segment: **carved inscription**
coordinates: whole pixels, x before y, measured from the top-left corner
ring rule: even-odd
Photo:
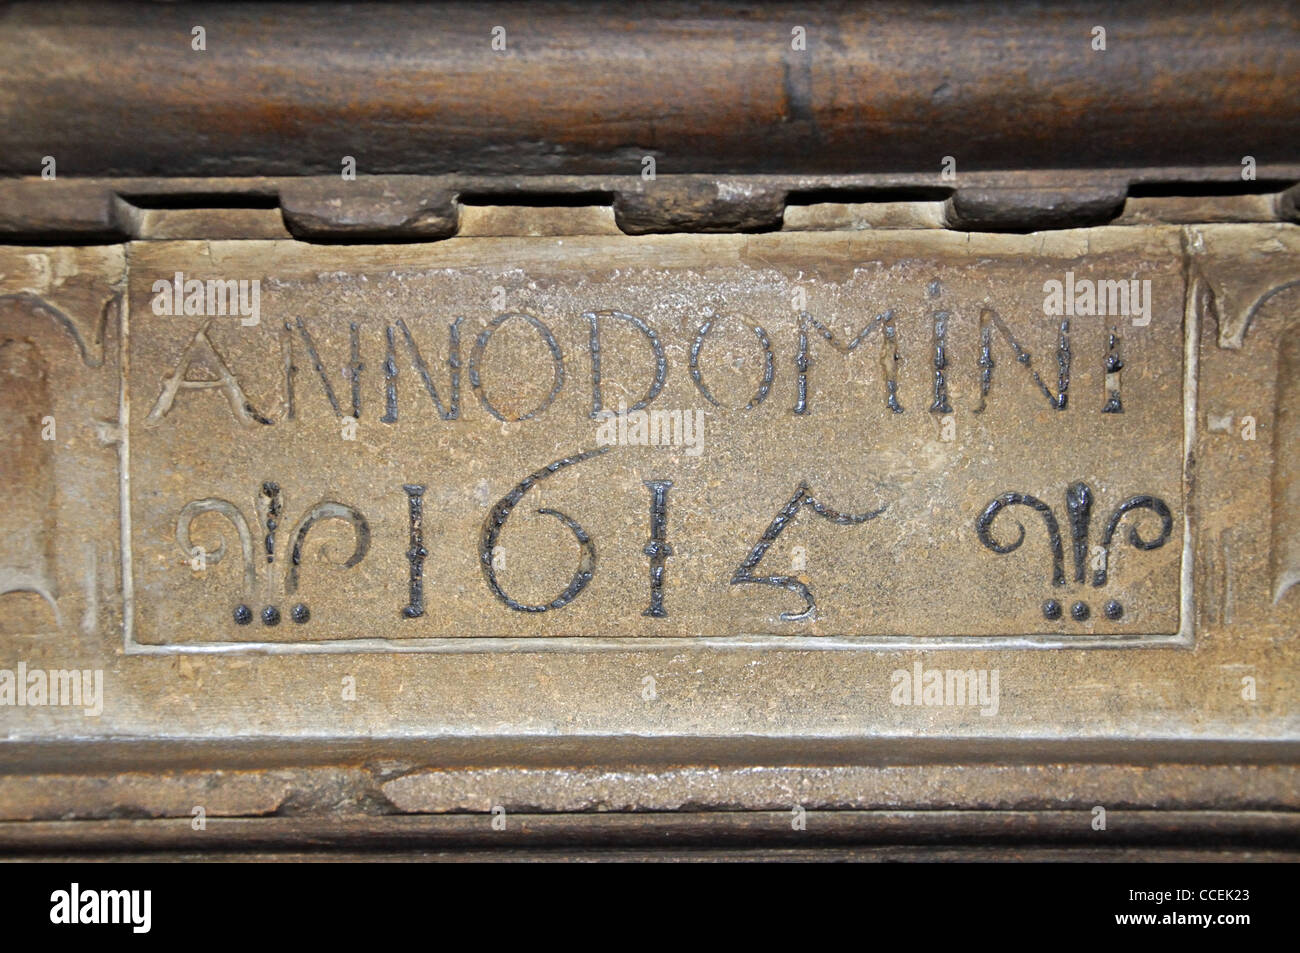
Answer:
[[[271,274],[247,242],[222,249],[153,242],[132,281],[183,271],[199,280],[261,277],[260,323],[132,308],[127,336],[133,460],[148,462],[130,483],[136,643],[160,645],[286,642],[327,645],[378,639],[440,646],[457,639],[824,639],[1027,638],[1067,644],[1070,638],[1174,638],[1182,623],[1184,278],[1174,243],[1162,257],[1138,256],[1119,234],[1086,254],[1025,264],[1015,236],[1001,253],[972,258],[942,236],[913,238],[905,256],[883,239],[821,243],[813,236],[727,237],[700,248],[672,238],[640,240],[611,254],[569,238],[521,246],[485,240],[436,248],[311,249],[284,243]],[[1141,326],[1120,316],[1046,310],[1042,287],[1067,271],[1081,281],[1141,274],[1151,282]]]

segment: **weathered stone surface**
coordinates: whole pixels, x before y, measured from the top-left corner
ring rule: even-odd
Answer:
[[[50,584],[4,594],[1,670],[101,672],[101,705],[0,705],[5,771],[45,774],[134,766],[147,738],[151,765],[377,764],[345,792],[303,797],[318,781],[290,781],[284,805],[368,804],[383,810],[476,810],[493,797],[538,810],[777,803],[786,793],[781,777],[745,793],[744,768],[758,765],[1082,761],[1111,764],[1080,790],[1134,804],[1175,803],[1196,771],[1153,785],[1114,763],[1294,761],[1300,597],[1288,582],[1293,562],[1290,326],[1295,316],[1294,225],[1112,227],[1047,235],[963,236],[934,229],[723,236],[463,238],[428,246],[311,247],[293,242],[139,242],[126,249],[5,249],[0,345],[21,388],[5,388],[14,451],[4,456],[6,571],[38,572]],[[664,347],[665,385],[649,408],[704,411],[703,447],[618,445],[539,481],[504,522],[501,591],[539,606],[558,597],[578,566],[580,544],[544,507],[579,522],[596,547],[592,580],[565,607],[520,613],[493,593],[479,555],[487,515],[528,473],[596,445],[588,310],[639,315]],[[1059,319],[1043,314],[1044,282],[1074,279],[1152,281],[1151,314],[1071,318],[1068,406],[1057,410],[1029,374],[1058,394]],[[634,323],[608,316],[600,322],[602,404],[636,403],[654,377],[653,346]],[[154,313],[155,282],[185,279],[260,280],[258,324],[233,316]],[[798,589],[731,581],[802,479],[828,508],[881,514],[859,525],[837,525],[804,505],[750,574],[803,577],[817,604],[810,620],[780,619],[804,606]],[[1280,775],[1219,774],[1190,802],[1266,806],[1288,803]],[[894,339],[879,325],[844,355],[810,323],[806,413],[798,414],[798,289],[808,312],[842,345],[892,306]],[[1021,547],[999,555],[980,542],[977,518],[1007,492],[1035,495],[1052,511],[1062,540],[1060,587],[1042,510],[1015,504],[993,518],[989,538]],[[644,480],[672,480],[665,507],[664,617],[650,616],[652,495]],[[1024,805],[1025,776],[976,782],[952,774],[952,804]],[[409,329],[445,409],[452,400],[448,326],[461,315],[458,418],[438,415],[401,330]],[[1117,505],[1140,495],[1163,500],[1173,522],[1161,547],[1140,548],[1164,535],[1158,509],[1128,511],[1109,542],[1105,585],[1093,586],[1101,538]],[[326,510],[301,542],[296,591],[287,582],[302,516],[323,500],[358,508],[370,543],[352,568],[358,526]],[[1080,481],[1093,491],[1084,580],[1078,581],[1065,490]],[[991,324],[992,383],[980,414],[980,315],[995,310],[1031,358],[1028,370]],[[894,795],[884,779],[864,801],[821,787],[818,804],[921,803],[930,774],[922,769]],[[948,311],[944,358],[954,440],[934,412],[935,311]],[[102,817],[104,806],[174,815],[189,787],[170,798],[77,799],[73,811]],[[557,365],[536,324],[506,319],[474,358],[476,341],[497,317],[515,312],[544,323],[563,359],[564,383],[544,409]],[[191,539],[211,558],[196,572],[177,543],[177,521],[193,500],[230,502],[193,511]],[[1120,336],[1122,414],[1104,414],[1109,330]],[[647,760],[683,768],[662,791],[619,771]],[[352,402],[351,323],[358,327],[360,409],[354,442],[343,437]],[[385,424],[387,329],[393,327],[397,421]],[[709,309],[716,315],[697,362],[716,407],[692,380],[690,353]],[[412,548],[408,485],[423,485],[422,539]],[[279,485],[273,560],[266,561],[267,482]],[[242,512],[255,560],[249,584],[236,528],[222,513]],[[422,615],[411,616],[411,549],[421,546]],[[770,390],[750,411],[767,360],[753,325],[761,325],[774,357]],[[575,798],[528,777],[532,765],[556,782],[578,764]],[[280,808],[275,787],[249,793],[248,812]],[[48,403],[58,424],[55,442],[32,436]],[[248,404],[202,380],[221,380],[217,355]],[[742,770],[693,779],[689,766],[727,764]],[[172,408],[148,418],[180,367]],[[286,351],[294,372],[295,419],[287,419]],[[947,693],[956,672],[987,695]],[[1045,620],[1041,603],[1060,592],[1063,619]],[[212,350],[182,358],[203,326]],[[278,626],[260,622],[264,606],[281,610]],[[1070,618],[1073,601],[1089,603],[1089,619]]]
[[[940,231],[883,237],[806,235],[458,241],[417,248],[314,249],[287,243],[150,243],[133,258],[130,335],[132,644],[347,643],[380,639],[439,649],[458,639],[612,639],[829,640],[828,644],[973,637],[1053,643],[1180,636],[1183,526],[1184,275],[1177,230],[986,238],[977,257],[963,237]],[[1139,275],[1131,314],[1044,316],[1044,282],[1122,285]],[[257,318],[183,313],[177,273],[204,297],[207,281],[260,281]],[[652,504],[662,509],[662,580],[651,582]],[[420,541],[412,543],[412,506],[419,508]]]
[[[204,817],[268,815],[280,808],[291,789],[289,782],[273,773],[260,771],[171,772],[161,773],[129,772],[97,774],[0,776],[0,816],[5,820],[50,820],[68,817],[196,817],[196,807]]]
[[[1300,803],[1293,766],[1248,767],[1197,772],[1170,765],[1113,767],[1056,764],[1003,766],[955,765],[904,765],[828,768],[789,767],[697,768],[631,765],[620,770],[576,769],[559,772],[542,769],[431,770],[412,773],[384,783],[381,789],[393,806],[404,812],[490,812],[495,804],[513,811],[673,811],[719,807],[729,803],[750,810],[780,810],[796,803],[810,810],[910,808],[928,811],[961,807],[986,810],[1032,810],[1087,809],[1102,801],[1119,810],[1157,804],[1170,809],[1216,806],[1250,807]]]
[[[119,476],[114,452],[101,441],[115,429],[121,379],[115,360],[120,299],[125,289],[125,253],[121,245],[83,248],[6,248],[0,251],[0,410],[5,422],[0,442],[0,481],[4,498],[0,513],[0,633],[12,662],[44,649],[79,650],[81,640],[107,633],[120,613],[117,580],[117,504]]]

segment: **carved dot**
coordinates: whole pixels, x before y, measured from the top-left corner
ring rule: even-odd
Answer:
[[[1079,622],[1086,621],[1090,615],[1090,608],[1085,602],[1079,601],[1073,604],[1071,608],[1071,615],[1074,620]]]
[[[291,617],[295,623],[303,624],[310,620],[310,612],[308,608],[305,604],[299,603],[292,608],[291,613]]]
[[[262,621],[265,626],[275,626],[279,624],[281,618],[279,610],[275,607],[271,606],[267,606],[262,611],[261,615]]]
[[[1056,620],[1060,618],[1062,613],[1062,608],[1059,602],[1053,599],[1049,599],[1043,603],[1042,609],[1044,617],[1049,620]]]
[[[233,616],[235,623],[242,626],[250,623],[253,617],[252,613],[248,606],[241,604],[233,610]]]
[[[1105,604],[1104,611],[1107,618],[1113,620],[1117,620],[1121,618],[1124,610],[1121,604],[1115,600],[1110,600]]]

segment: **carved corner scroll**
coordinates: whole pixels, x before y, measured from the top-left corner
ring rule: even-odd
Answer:
[[[1218,347],[1238,351],[1244,346],[1247,333],[1260,321],[1276,322],[1281,328],[1276,361],[1272,468],[1270,488],[1272,511],[1270,556],[1271,594],[1275,605],[1300,581],[1300,408],[1296,407],[1300,397],[1300,266],[1295,265],[1300,254],[1300,229],[1280,224],[1265,237],[1252,229],[1249,248],[1232,247],[1235,229],[1215,228],[1216,239],[1207,245],[1206,236],[1211,230],[1190,229],[1188,245],[1196,274],[1208,284],[1207,311],[1218,323]],[[1224,269],[1233,263],[1225,250],[1249,256],[1251,268]],[[1200,276],[1208,270],[1212,255],[1219,263],[1209,279]]]

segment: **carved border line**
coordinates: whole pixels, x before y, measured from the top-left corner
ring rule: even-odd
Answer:
[[[1184,370],[1183,393],[1184,426],[1182,487],[1183,545],[1181,565],[1179,627],[1176,633],[1091,634],[1071,636],[1036,634],[993,636],[828,635],[816,636],[749,634],[721,637],[608,638],[594,637],[444,637],[397,639],[375,638],[337,639],[308,642],[193,642],[181,644],[145,644],[135,641],[130,495],[130,402],[128,397],[130,320],[129,290],[124,290],[120,325],[119,466],[124,652],[129,655],[212,654],[264,654],[268,655],[433,653],[442,654],[573,652],[640,652],[690,649],[790,651],[820,650],[839,651],[871,650],[878,651],[950,650],[1191,648],[1195,641],[1192,519],[1190,511],[1194,444],[1196,433],[1200,330],[1206,296],[1204,280],[1192,272],[1189,256],[1184,250]]]

